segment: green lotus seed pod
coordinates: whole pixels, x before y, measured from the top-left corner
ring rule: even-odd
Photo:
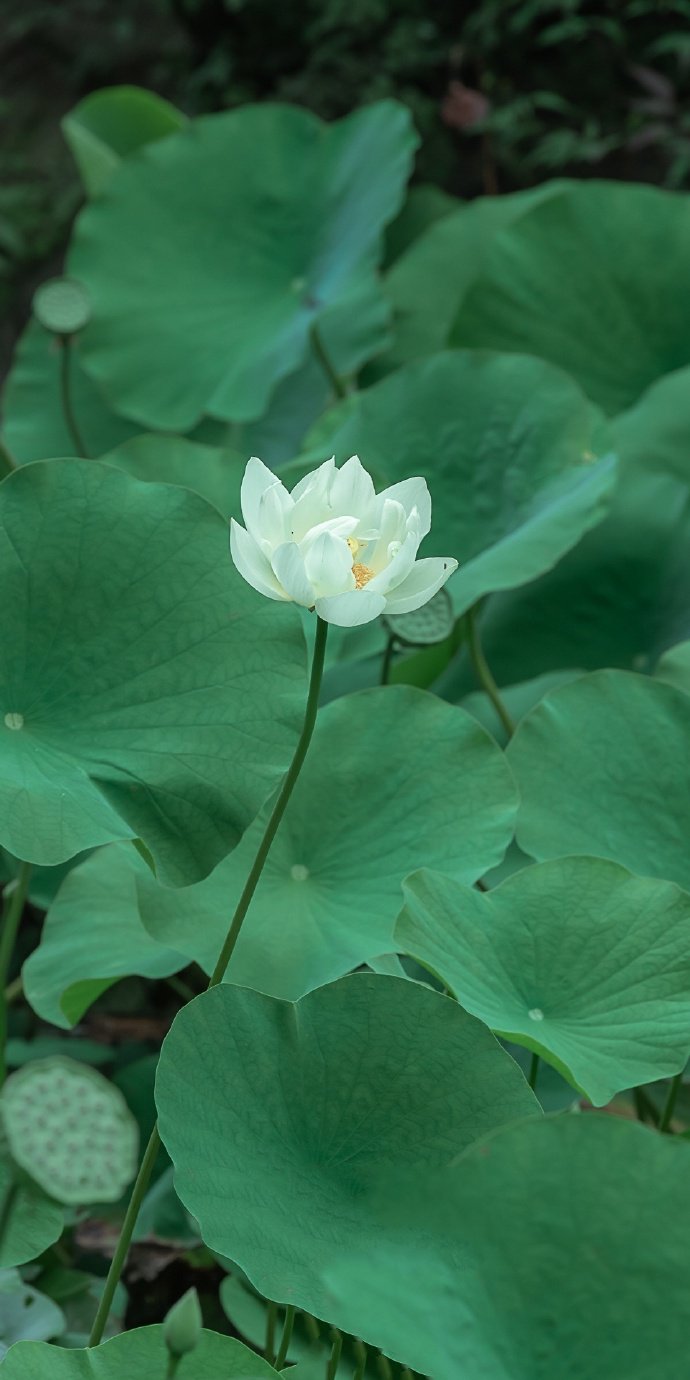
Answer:
[[[196,1289],[192,1287],[175,1303],[168,1313],[163,1324],[163,1333],[166,1346],[173,1357],[179,1359],[195,1349],[200,1340],[202,1328],[202,1316]]]
[[[421,647],[441,642],[451,634],[454,624],[454,616],[452,602],[446,589],[442,588],[425,605],[411,613],[383,616],[383,621],[389,632],[403,645]]]
[[[28,1064],[7,1078],[0,1103],[3,1124],[11,1156],[49,1195],[68,1206],[118,1200],[137,1171],[139,1129],[120,1091],[95,1070],[68,1058],[54,1057]]]
[[[88,294],[82,284],[75,280],[67,277],[50,279],[37,289],[33,299],[33,312],[39,322],[48,330],[57,335],[70,336],[85,328],[90,319],[91,311]]]

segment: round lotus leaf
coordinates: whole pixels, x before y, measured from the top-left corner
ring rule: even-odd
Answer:
[[[188,959],[156,942],[142,925],[137,909],[134,862],[138,858],[141,869],[149,869],[129,842],[96,851],[67,875],[46,915],[39,943],[25,962],[22,973],[25,996],[36,1013],[53,1025],[67,1029],[75,1025],[95,999],[121,978],[136,974],[152,980],[171,975],[187,965]]]
[[[522,721],[507,750],[520,788],[517,840],[526,853],[539,860],[579,853],[612,859],[640,875],[661,877],[690,890],[690,854],[686,845],[690,823],[690,777],[687,770],[688,742],[690,734],[690,699],[674,686],[622,671],[600,671],[554,690]]]
[[[138,1127],[118,1089],[93,1068],[69,1059],[57,1057],[32,1062],[8,1077],[0,1102],[3,1124],[12,1156],[50,1196],[70,1206],[118,1200],[137,1172],[139,1140]]]
[[[344,1253],[379,1240],[386,1227],[373,1208],[378,1186],[415,1170],[422,1180],[490,1129],[518,1117],[538,1114],[538,1105],[518,1068],[485,1028],[452,1001],[422,985],[377,974],[359,973],[312,992],[294,1006],[233,985],[219,985],[180,1011],[162,1048],[156,1086],[160,1132],[175,1166],[176,1189],[210,1248],[235,1260],[263,1295],[304,1309],[339,1324],[323,1291],[322,1273]],[[413,1250],[415,1235],[402,1228],[397,1240]]]
[[[334,1263],[329,1272],[330,1316],[338,1316],[342,1328],[363,1337],[399,1361],[438,1380],[592,1380],[650,1380],[684,1374],[687,1363],[687,1298],[690,1291],[688,1177],[690,1170],[690,1145],[617,1118],[592,1113],[531,1120],[509,1127],[474,1148],[439,1181],[432,1200],[421,1183],[410,1185],[408,1204],[425,1230],[417,1252],[393,1247],[382,1237]]]
[[[40,324],[53,334],[61,336],[70,336],[84,329],[90,320],[91,312],[89,297],[85,288],[79,281],[66,277],[52,279],[44,283],[37,289],[33,299],[33,312]]]
[[[430,866],[471,883],[501,860],[512,837],[517,804],[515,788],[504,756],[486,733],[464,712],[412,687],[382,687],[343,697],[321,709],[307,759],[272,846],[228,970],[228,980],[292,1000],[391,949],[394,923],[402,903],[402,878],[415,867]],[[144,866],[129,858],[136,871],[138,901],[143,922],[155,939],[196,959],[209,973],[213,969],[266,824],[266,807],[235,850],[202,885],[178,892],[159,885]]]
[[[114,1337],[97,1347],[64,1350],[39,1342],[22,1342],[13,1347],[2,1364],[5,1371],[4,1380],[124,1380],[164,1380],[169,1359],[161,1324],[137,1328]],[[278,1373],[263,1359],[234,1338],[203,1329],[195,1351],[181,1359],[175,1373],[175,1380],[268,1380]]]
[[[188,430],[204,413],[238,422],[261,416],[278,381],[298,368],[308,351],[310,329],[325,311],[355,292],[358,302],[382,296],[374,273],[381,249],[381,232],[400,206],[416,140],[407,110],[392,101],[377,102],[331,125],[295,106],[263,104],[205,117],[127,158],[111,176],[107,197],[88,206],[77,219],[69,269],[87,285],[95,312],[81,352],[86,367],[117,411],[155,429]]]
[[[142,483],[106,465],[68,460],[24,465],[0,486],[0,569],[4,592],[4,633],[0,649],[0,842],[18,857],[49,866],[97,844],[136,837],[144,841],[164,882],[179,885],[199,880],[232,848],[283,774],[291,758],[304,711],[304,645],[297,611],[261,599],[239,578],[228,555],[226,525],[218,513],[193,493],[168,485]]]
[[[558,365],[578,380],[586,393],[612,416],[631,405],[657,378],[690,363],[690,335],[687,326],[690,298],[690,206],[687,196],[625,182],[579,182],[540,202],[492,238],[482,268],[462,302],[451,337],[453,344],[533,354]]]
[[[10,1157],[4,1134],[0,1146],[0,1208],[5,1224],[0,1243],[0,1268],[16,1266],[33,1260],[61,1237],[64,1224],[64,1212],[59,1203],[45,1194],[37,1184],[18,1173],[17,1166]]]
[[[446,589],[442,587],[430,601],[419,609],[410,613],[384,617],[383,621],[389,633],[400,643],[411,646],[425,646],[440,642],[447,638],[453,630],[455,620],[452,601]]]
[[[432,529],[423,546],[423,554],[456,556],[461,566],[447,586],[457,615],[488,593],[525,584],[550,567],[604,516],[615,481],[616,468],[598,414],[574,382],[548,363],[526,357],[458,351],[439,354],[400,370],[350,400],[320,421],[307,439],[309,447],[342,457],[358,452],[387,485],[421,473],[428,477],[433,507]]]
[[[690,896],[672,883],[637,877],[616,864],[595,858],[569,857],[525,868],[485,894],[427,870],[415,874],[405,883],[405,906],[395,932],[396,947],[431,969],[452,990],[463,1007],[495,1031],[547,1059],[596,1105],[605,1105],[620,1091],[681,1072],[690,1057]]]

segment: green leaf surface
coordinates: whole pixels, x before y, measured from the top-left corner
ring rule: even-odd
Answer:
[[[405,1172],[417,1172],[422,1181],[493,1126],[537,1112],[537,1104],[518,1068],[484,1028],[452,1001],[417,983],[361,972],[314,991],[295,1006],[229,985],[216,987],[180,1011],[162,1048],[156,1091],[161,1134],[173,1161],[179,1196],[198,1221],[207,1246],[234,1259],[263,1294],[340,1323],[323,1290],[322,1273],[344,1253],[377,1242],[385,1228],[372,1209],[378,1187]],[[403,1226],[395,1235],[400,1250],[415,1250],[416,1234]]]
[[[0,660],[0,756],[2,760],[2,843],[16,856],[50,866],[98,843],[139,836],[153,855],[163,880],[177,885],[199,880],[232,848],[287,766],[303,709],[304,648],[295,611],[257,599],[236,574],[228,557],[226,526],[218,514],[198,497],[173,486],[140,483],[108,466],[64,460],[25,467],[5,480],[0,491],[0,559],[7,611]]]
[[[118,1089],[96,1070],[71,1059],[56,1057],[30,1063],[9,1077],[3,1088],[1,1107],[2,1122],[12,1157],[42,1189],[60,1202],[76,1206],[99,1202],[116,1202],[137,1172],[139,1141],[138,1127]]]
[[[466,1010],[509,1040],[519,1043],[548,1060],[596,1105],[604,1106],[620,1091],[681,1072],[690,1056],[690,896],[671,883],[636,877],[618,865],[595,858],[571,856],[526,868],[486,894],[425,870],[413,875],[404,885],[406,904],[395,931],[396,946],[438,974]]]
[[[513,722],[517,723],[538,704],[549,691],[578,678],[583,673],[578,670],[557,670],[521,684],[501,688],[501,699]],[[501,746],[506,746],[509,739],[508,733],[488,695],[484,691],[477,690],[463,697],[460,705],[488,730]]]
[[[350,1260],[335,1263],[329,1272],[332,1309],[346,1329],[357,1332],[395,1358],[437,1380],[590,1380],[658,1380],[661,1375],[683,1374],[687,1356],[687,1300],[690,1278],[687,1247],[690,1215],[685,1187],[690,1166],[690,1147],[619,1119],[593,1114],[532,1120],[506,1129],[472,1149],[443,1181],[441,1209],[420,1191],[416,1207],[421,1220],[426,1215],[426,1239],[415,1256],[395,1249],[382,1237]]]
[[[61,1236],[64,1224],[64,1210],[56,1201],[45,1194],[39,1186],[26,1177],[17,1178],[17,1168],[10,1158],[4,1136],[0,1151],[0,1202],[6,1222],[0,1242],[0,1269],[20,1265],[32,1260],[54,1243]]]
[[[433,506],[433,526],[423,552],[457,557],[461,566],[448,585],[457,615],[491,592],[524,584],[551,566],[604,516],[615,480],[615,459],[606,450],[601,424],[595,410],[572,381],[550,365],[523,356],[448,351],[401,370],[349,401],[347,406],[321,421],[307,442],[341,458],[356,452],[389,484],[419,473],[428,476]]]
[[[101,457],[103,461],[142,481],[175,484],[197,493],[226,517],[240,513],[240,487],[247,459],[233,449],[216,447],[194,442],[186,437],[151,433],[133,437]]]
[[[118,411],[148,427],[187,430],[205,413],[228,420],[250,420],[263,414],[275,385],[299,366],[307,353],[310,327],[324,311],[354,291],[379,297],[375,274],[383,228],[399,208],[416,141],[406,109],[392,101],[380,101],[328,127],[306,110],[268,103],[205,117],[126,160],[110,180],[107,199],[87,207],[78,218],[69,269],[87,285],[95,314],[81,345],[86,368]]]
[[[50,1297],[25,1283],[17,1270],[3,1270],[0,1274],[0,1358],[15,1343],[23,1339],[48,1340],[61,1334],[65,1327],[65,1318],[61,1310]]]
[[[532,585],[491,599],[482,618],[482,640],[487,659],[500,685],[511,685],[562,668],[578,666],[588,670],[613,666],[634,670],[650,670],[664,650],[690,634],[690,497],[687,484],[667,473],[629,472],[625,468],[608,517],[552,570]],[[446,697],[456,700],[475,687],[474,676],[467,660],[458,660],[438,688]]]
[[[690,449],[688,442],[690,427],[690,367],[670,373],[653,384],[634,405],[616,417],[612,425],[616,448],[624,460],[627,474],[637,470],[668,474],[687,484],[690,480]]]
[[[62,132],[76,162],[87,194],[91,198],[102,195],[114,171],[122,160],[140,148],[182,128],[187,123],[184,114],[155,93],[133,86],[113,86],[92,93],[80,102],[62,121]]]
[[[686,693],[690,693],[690,641],[686,641],[670,649],[660,660],[655,671],[655,678],[662,680],[675,686]]]
[[[497,197],[478,198],[466,206],[460,206],[434,223],[401,254],[385,276],[384,288],[393,309],[395,333],[392,347],[368,371],[375,378],[413,360],[445,348],[462,301],[473,281],[480,273],[494,235],[516,220],[534,205],[555,193],[562,184],[548,183],[537,188]],[[412,189],[410,203],[415,192],[424,189]]]
[[[138,857],[130,842],[99,850],[68,874],[47,913],[39,945],[33,950],[23,967],[24,992],[31,1006],[42,1019],[65,1029],[77,1024],[94,999],[119,979],[134,974],[151,979],[165,977],[186,966],[187,960],[179,954],[158,944],[140,922],[137,909],[135,877],[129,854]],[[140,869],[147,866],[139,859]]]
[[[559,365],[576,379],[588,395],[612,416],[633,403],[658,377],[690,364],[689,294],[687,286],[690,270],[690,203],[686,196],[643,186],[603,181],[578,183],[542,201],[492,239],[481,270],[464,299],[451,337],[453,344],[530,353]]]
[[[164,1380],[168,1358],[161,1325],[151,1325],[117,1335],[96,1349],[61,1350],[40,1342],[22,1342],[13,1347],[0,1367],[6,1371],[3,1380],[124,1380]],[[255,1380],[269,1380],[277,1374],[270,1365],[235,1339],[204,1329],[197,1349],[181,1359],[174,1380]]]
[[[516,806],[514,785],[503,757],[486,733],[462,712],[410,687],[372,689],[334,702],[321,711],[308,757],[272,847],[227,973],[231,981],[291,1000],[390,949],[394,923],[402,902],[401,879],[417,866],[432,866],[470,883],[500,861],[512,836]],[[180,950],[212,971],[266,824],[265,813],[248,830],[241,844],[202,885],[176,893],[157,884],[145,867],[135,867],[141,919],[155,938]]]
[[[638,874],[664,878],[690,890],[690,854],[686,845],[690,821],[690,780],[687,769],[687,746],[690,733],[690,699],[671,685],[621,671],[600,671],[551,692],[521,724],[507,751],[522,794],[516,838],[522,849],[539,860],[579,853],[612,859]]]

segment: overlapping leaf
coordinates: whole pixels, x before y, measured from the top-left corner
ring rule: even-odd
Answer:
[[[518,842],[527,853],[540,860],[577,853],[588,853],[616,861],[638,874],[666,878],[690,890],[690,855],[686,844],[690,821],[690,778],[687,768],[687,747],[690,730],[690,698],[671,685],[621,671],[602,671],[581,678],[549,694],[521,724],[507,751],[519,784],[521,800],[517,831]]]
[[[596,858],[576,857],[556,860],[520,870],[495,890],[483,893],[431,872],[416,873],[405,885],[406,904],[396,928],[396,946],[433,970],[450,987],[464,1008],[509,1039],[547,1058],[597,1105],[606,1105],[619,1091],[679,1073],[690,1056],[690,896],[671,883],[636,877],[617,865]]]
[[[0,660],[0,755],[2,762],[2,844],[18,857],[53,865],[94,844],[140,836],[154,857],[163,879],[177,884],[199,880],[231,849],[286,767],[301,717],[304,691],[303,642],[294,610],[259,601],[237,576],[228,557],[226,531],[221,517],[197,496],[171,486],[140,483],[108,467],[72,460],[26,466],[5,480],[0,491],[0,551],[6,615]]]
[[[491,1127],[538,1112],[538,1105],[516,1065],[484,1028],[454,1002],[422,985],[379,975],[357,973],[312,993],[293,1006],[229,984],[216,987],[180,1012],[163,1046],[156,1089],[161,1134],[175,1164],[176,1186],[182,1200],[198,1221],[206,1244],[237,1262],[263,1294],[339,1322],[323,1290],[323,1272],[346,1252],[380,1241],[385,1225],[375,1211],[377,1189],[406,1173],[417,1172],[422,1182]],[[402,1251],[416,1250],[417,1233],[403,1225],[393,1236]]]
[[[150,427],[187,430],[206,412],[223,419],[244,420],[261,416],[278,381],[298,368],[307,352],[310,327],[327,310],[353,294],[355,312],[380,294],[375,278],[382,229],[399,208],[416,140],[405,108],[383,100],[329,127],[303,109],[267,104],[207,117],[128,158],[110,180],[107,200],[89,206],[80,216],[70,257],[70,271],[85,283],[93,301],[94,317],[81,345],[85,366],[119,412]]]
[[[443,353],[401,370],[347,402],[332,418],[327,415],[308,439],[310,444],[343,457],[357,451],[387,484],[418,473],[427,476],[434,506],[433,526],[424,552],[455,555],[461,566],[449,585],[458,614],[490,592],[523,584],[551,566],[604,516],[615,479],[615,459],[605,452],[605,439],[597,413],[570,379],[544,362],[517,356],[460,351]]]
[[[121,1380],[124,1375],[130,1380],[163,1380],[169,1360],[161,1324],[137,1328],[114,1337],[97,1348],[61,1350],[40,1342],[22,1342],[13,1347],[0,1367],[6,1372],[2,1380]],[[278,1373],[264,1360],[235,1339],[204,1329],[196,1349],[182,1358],[175,1372],[176,1380],[255,1380],[269,1380]]]
[[[402,901],[401,879],[416,866],[432,866],[470,883],[501,860],[512,835],[516,804],[515,789],[504,758],[484,730],[462,712],[412,688],[374,689],[336,701],[322,710],[307,761],[274,842],[227,974],[230,980],[291,1000],[390,949],[394,923]],[[178,893],[159,886],[144,867],[137,865],[137,888],[142,920],[155,938],[213,969],[265,826],[265,817],[259,816],[237,848],[202,885]]]
[[[464,299],[450,340],[458,345],[531,353],[557,364],[576,378],[589,396],[612,415],[635,402],[648,386],[663,375],[690,363],[689,293],[690,259],[690,203],[687,197],[649,187],[602,181],[575,184],[544,200],[492,238],[481,273]]]
[[[621,1380],[653,1380],[660,1375],[660,1356],[669,1375],[683,1372],[687,1354],[686,1305],[690,1281],[687,1247],[690,1219],[685,1186],[690,1168],[690,1148],[618,1119],[591,1114],[533,1120],[508,1128],[471,1150],[437,1187],[435,1203],[420,1185],[409,1193],[427,1232],[416,1254],[392,1246],[382,1236],[347,1263],[343,1258],[330,1269],[331,1308],[343,1328],[357,1332],[409,1366],[438,1380],[556,1380],[582,1380],[582,1376]]]

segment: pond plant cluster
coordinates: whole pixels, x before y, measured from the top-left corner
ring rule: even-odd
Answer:
[[[85,188],[61,277],[39,288],[4,391],[1,501],[0,796],[5,911],[0,939],[0,1321],[3,1380],[244,1380],[286,1373],[298,1380],[662,1380],[686,1373],[690,1316],[690,1093],[683,1081],[690,1045],[690,196],[636,185],[561,181],[467,205],[411,180],[417,138],[408,111],[387,99],[330,124],[289,105],[254,105],[190,121],[146,91],[114,88],[87,98],[63,124]],[[171,984],[179,1005],[157,1059],[149,1053],[110,1076],[83,1026],[117,983],[137,978],[142,1000]],[[222,1276],[214,1311],[192,1288],[157,1322],[125,1329],[130,1245],[165,1240]],[[92,1222],[110,1224],[108,1278],[83,1248]],[[19,1035],[17,1000],[32,1014]]]

